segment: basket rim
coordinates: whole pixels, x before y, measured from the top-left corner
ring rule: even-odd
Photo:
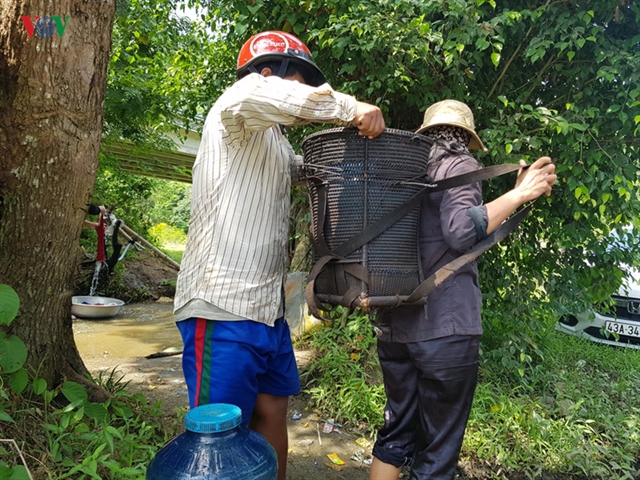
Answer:
[[[315,132],[305,137],[301,143],[301,148],[304,149],[305,144],[309,141],[327,135],[338,134],[343,133],[345,137],[350,136],[354,136],[367,140],[367,137],[360,137],[357,135],[358,129],[352,125],[347,127],[336,127]],[[400,136],[412,139],[417,139],[431,145],[434,141],[429,137],[423,134],[413,132],[399,129],[389,128],[385,128],[381,134],[375,138],[380,138],[386,134]]]

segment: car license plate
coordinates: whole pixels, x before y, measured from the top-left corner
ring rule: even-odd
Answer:
[[[605,329],[610,332],[616,333],[620,335],[624,335],[629,336],[640,338],[640,325],[636,324],[618,321],[615,322],[611,321],[606,321],[605,324]]]

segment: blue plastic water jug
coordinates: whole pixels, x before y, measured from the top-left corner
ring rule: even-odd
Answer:
[[[148,466],[146,476],[146,480],[277,480],[277,457],[274,449],[261,434],[241,426],[242,414],[238,406],[227,404],[210,404],[197,407],[189,411],[185,418],[185,431],[170,441],[157,453]]]

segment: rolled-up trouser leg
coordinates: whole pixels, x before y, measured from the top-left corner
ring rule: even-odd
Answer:
[[[426,341],[406,344],[378,341],[378,351],[383,372],[387,403],[385,410],[385,426],[380,430],[373,452],[374,456],[384,462],[398,467],[412,462],[411,480],[451,480],[454,476],[477,381],[479,336],[452,336]]]

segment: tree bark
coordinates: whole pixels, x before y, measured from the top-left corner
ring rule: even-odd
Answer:
[[[115,6],[115,0],[3,0],[0,6],[0,282],[13,286],[21,300],[20,315],[10,326],[11,331],[24,341],[28,349],[28,362],[47,383],[50,389],[67,380],[79,381],[87,386],[92,399],[99,400],[107,393],[86,379],[88,372],[75,345],[70,309],[77,248],[87,204],[91,198],[97,169],[103,119],[103,109]],[[49,21],[38,24],[35,16],[59,16],[64,24],[63,30]],[[29,16],[34,29],[29,37],[28,26],[21,16]]]

